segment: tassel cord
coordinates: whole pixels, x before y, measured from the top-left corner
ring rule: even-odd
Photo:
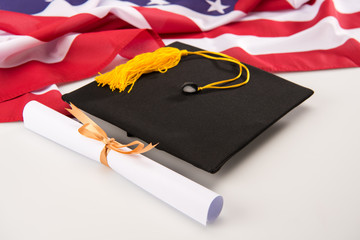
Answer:
[[[247,67],[239,61],[236,59],[230,56],[220,53],[213,52],[209,51],[199,51],[195,52],[187,52],[188,55],[198,55],[209,59],[221,61],[226,61],[234,63],[238,65],[239,67],[239,71],[238,75],[233,78],[219,81],[208,84],[202,87],[198,87],[198,91],[205,89],[226,89],[239,87],[246,84],[249,81],[250,77],[250,73]],[[244,68],[247,74],[247,75],[246,79],[242,82],[241,83],[229,86],[216,86],[223,84],[234,81],[241,77],[241,76],[243,72],[243,68]],[[212,56],[213,55],[217,55],[221,57]]]

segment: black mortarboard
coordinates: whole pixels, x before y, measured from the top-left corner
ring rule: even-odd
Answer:
[[[193,82],[201,86],[224,79],[233,78],[239,70],[239,66],[225,61],[216,61],[199,56],[192,55],[183,57],[178,65],[164,73],[155,72],[143,75],[136,83],[130,93],[110,90],[108,86],[100,87],[95,81],[81,88],[63,96],[64,100],[72,103],[83,110],[115,125],[146,142],[159,143],[157,147],[206,171],[213,173],[219,170],[228,159],[288,112],[312,95],[313,91],[290,82],[272,74],[261,70],[252,66],[246,65],[250,72],[250,80],[246,85],[236,88],[222,90],[212,89],[206,89],[195,94],[186,94],[182,93],[182,87],[185,82]],[[198,51],[199,49],[177,42],[169,46],[190,51]]]

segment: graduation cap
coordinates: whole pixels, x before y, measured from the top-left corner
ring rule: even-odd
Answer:
[[[197,55],[189,55],[181,57],[176,66],[169,69],[165,73],[155,72],[144,74],[134,84],[127,87],[131,92],[112,91],[106,83],[102,88],[96,81],[63,96],[64,100],[72,103],[83,110],[115,125],[126,131],[130,135],[137,137],[147,142],[159,143],[157,147],[208,172],[213,173],[217,172],[226,161],[279,119],[313,94],[312,90],[298,85],[247,64],[243,65],[243,69],[248,69],[249,73],[244,70],[240,78],[234,80],[244,84],[240,87],[232,82],[230,86],[225,82],[221,87],[232,87],[228,89],[204,89],[197,91],[198,86],[203,86],[226,79],[233,79],[239,72],[239,65],[228,61],[218,61]],[[194,52],[200,49],[177,42],[168,46]],[[183,87],[186,82],[193,82],[184,86],[195,89],[196,94],[184,94]],[[250,81],[247,80],[250,72]]]

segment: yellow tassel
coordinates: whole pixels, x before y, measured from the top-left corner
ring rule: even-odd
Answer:
[[[162,47],[153,52],[145,53],[138,55],[124,64],[118,66],[111,71],[104,74],[101,74],[94,79],[102,86],[109,85],[110,89],[113,90],[117,89],[121,92],[125,90],[127,86],[131,85],[129,92],[131,91],[135,83],[140,77],[141,75],[152,72],[157,71],[164,73],[169,69],[177,65],[181,59],[182,56],[187,55],[188,52],[185,50],[180,50],[176,48],[170,47]]]
[[[182,56],[191,55],[196,55],[215,60],[231,62],[239,66],[239,71],[238,75],[231,79],[223,80],[211,83],[202,87],[197,87],[196,92],[205,89],[226,89],[239,87],[248,83],[250,78],[250,72],[246,66],[236,59],[225,54],[207,51],[202,51],[190,52],[186,50],[181,50],[171,47],[162,47],[153,52],[145,53],[138,55],[124,64],[118,66],[111,71],[104,74],[101,74],[94,79],[102,86],[109,85],[111,90],[119,89],[120,92],[124,91],[130,84],[131,86],[128,92],[131,91],[136,81],[144,74],[157,71],[163,73],[165,73],[168,69],[177,66]],[[246,71],[246,78],[244,81],[234,85],[226,86],[220,86],[222,85],[239,79],[243,71],[243,67]]]

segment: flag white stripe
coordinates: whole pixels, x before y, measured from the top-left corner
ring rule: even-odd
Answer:
[[[233,47],[240,47],[249,54],[256,55],[295,52],[300,52],[316,50],[323,50],[335,48],[342,45],[348,40],[352,38],[360,42],[360,28],[352,29],[345,29],[341,28],[336,18],[332,17],[327,17],[318,22],[317,24],[310,28],[290,36],[284,37],[274,37],[239,36],[232,34],[224,34],[215,38],[189,39],[181,39],[182,42],[212,51],[221,52]],[[179,39],[164,39],[165,44],[169,44]]]
[[[129,60],[128,59],[121,56],[122,55],[117,54],[113,60],[103,69],[100,71],[103,73],[110,71],[116,67],[117,66],[125,63]]]
[[[137,10],[133,8],[134,4],[130,4],[127,2],[118,1],[114,0],[90,0],[84,4],[77,6],[73,6],[65,1],[57,0],[51,2],[46,9],[35,15],[40,16],[59,16],[70,17],[79,14],[84,13],[91,14],[99,18],[102,18],[111,13],[123,20],[138,28],[143,29],[143,28],[148,29],[152,28],[147,21]]]
[[[243,12],[238,10],[231,11],[230,13],[218,16],[213,16],[200,13],[179,5],[167,5],[151,6],[151,5],[147,8],[155,8],[177,14],[185,16],[191,20],[203,31],[207,31],[215,28],[221,26],[225,25],[232,22],[241,20],[247,14]]]
[[[78,6],[73,6],[69,3],[67,1],[61,0],[54,0],[50,2],[50,4],[43,11],[36,14],[32,14],[35,16],[58,16],[69,17],[77,14],[81,12],[84,12],[89,11],[94,8],[97,7],[102,0],[89,0]]]
[[[14,42],[11,48],[12,50],[13,46],[17,47],[21,46],[24,50],[15,52],[7,51],[9,52],[2,51],[2,43],[0,46],[0,51],[2,54],[0,57],[0,66],[5,68],[18,66],[24,63],[34,60],[45,63],[57,63],[63,61],[67,54],[73,42],[78,34],[73,34],[73,35],[61,38],[56,40],[52,42],[43,42],[28,36],[18,36],[20,41]],[[120,64],[125,63],[128,59],[123,57],[118,54],[112,61],[103,71],[105,72],[110,70]],[[35,47],[31,48],[31,44],[40,44]],[[4,52],[8,54],[4,61],[1,61],[5,56]],[[1,43],[1,36],[0,38],[0,43]],[[23,45],[16,45],[21,44]]]
[[[360,11],[360,1],[358,0],[333,0],[334,5],[338,12],[342,13],[347,14],[355,13]]]
[[[36,95],[40,95],[44,94],[53,90],[55,90],[59,91],[58,86],[57,88],[56,84],[53,84],[51,85],[35,91],[33,91],[31,93]]]
[[[309,1],[307,0],[287,0],[288,3],[296,9],[300,7],[307,2]]]
[[[300,8],[301,9],[293,10],[274,11],[260,12],[250,12],[248,15],[241,19],[241,21],[247,21],[263,19],[277,21],[297,21],[295,22],[309,21],[315,18],[318,13],[321,6],[325,0],[318,0],[312,5],[305,5]]]
[[[241,21],[247,21],[263,19],[277,21],[288,21],[301,22],[310,21],[314,19],[317,15],[321,6],[326,0],[318,0],[312,5],[303,5],[300,9],[294,10],[275,11],[259,12],[252,12],[245,16]],[[336,12],[348,14],[355,13],[360,11],[360,0],[333,0]]]
[[[8,68],[18,66],[25,63],[33,60],[42,62],[50,64],[53,63],[61,62],[65,57],[74,40],[79,34],[69,34],[56,39],[50,42],[44,42],[37,39],[29,36],[15,35],[4,33],[0,35],[0,53],[1,51],[0,60],[0,68]]]

